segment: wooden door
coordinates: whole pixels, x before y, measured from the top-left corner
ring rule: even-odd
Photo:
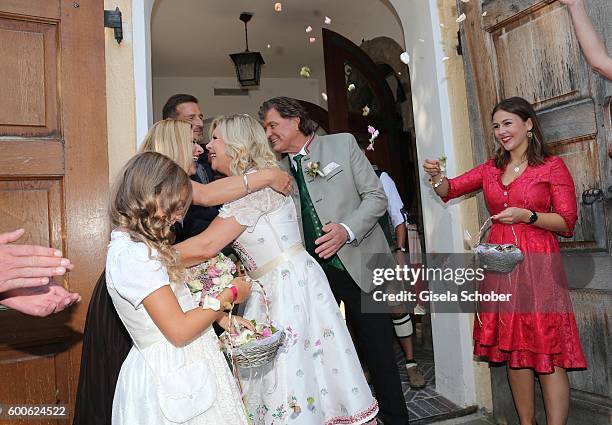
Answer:
[[[72,410],[77,385],[80,357],[80,340],[91,290],[103,266],[108,235],[107,203],[108,189],[103,11],[103,0],[0,0],[0,94],[0,217],[0,232],[23,227],[27,233],[20,242],[59,248],[75,265],[74,271],[58,282],[71,290],[81,293],[83,301],[68,311],[46,318],[33,318],[8,309],[0,310],[0,404],[67,404]],[[68,423],[64,420],[42,420],[35,423]],[[13,423],[33,423],[32,417]]]
[[[420,229],[423,229],[416,152],[416,142],[411,133],[404,132],[401,111],[388,83],[386,69],[391,68],[385,64],[376,64],[361,48],[342,36],[328,29],[323,29],[323,40],[326,82],[328,101],[329,129],[330,133],[347,132],[352,133],[356,138],[369,139],[368,125],[375,127],[380,133],[374,144],[374,150],[367,152],[368,158],[379,167],[388,172],[393,179],[404,202],[406,209],[412,212]],[[365,117],[362,110],[366,105],[369,109],[369,114]]]
[[[543,125],[546,140],[556,154],[562,157],[573,175],[576,187],[579,218],[573,239],[560,239],[562,250],[587,257],[594,267],[594,276],[589,282],[570,280],[571,293],[583,348],[589,364],[588,371],[570,373],[572,392],[571,423],[580,424],[608,423],[612,393],[610,318],[609,312],[612,305],[611,249],[612,235],[610,200],[612,193],[612,174],[608,147],[612,142],[610,138],[610,85],[602,78],[592,72],[583,58],[566,8],[555,0],[486,0],[466,3],[457,1],[459,12],[468,15],[460,28],[468,90],[473,147],[476,163],[481,163],[494,152],[490,112],[499,99],[515,96],[525,97],[534,106]],[[499,421],[513,423],[516,419],[505,377],[505,371],[493,368],[493,393],[495,414]],[[609,24],[612,14],[612,2],[608,0],[585,1],[596,26],[607,38],[607,46],[612,46],[612,35]],[[538,420],[543,423],[542,403],[538,407]]]

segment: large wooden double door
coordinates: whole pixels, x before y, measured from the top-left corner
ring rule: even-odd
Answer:
[[[467,2],[457,1],[459,13],[465,12],[467,18],[461,25],[461,37],[468,90],[473,148],[476,163],[481,163],[494,152],[490,112],[499,100],[514,96],[524,97],[536,108],[547,142],[556,154],[561,156],[572,173],[576,187],[579,218],[573,239],[561,239],[562,249],[569,254],[582,257],[576,264],[581,267],[570,282],[572,298],[583,347],[589,366],[589,370],[570,373],[572,396],[570,424],[608,424],[612,408],[612,342],[610,337],[612,300],[612,172],[611,168],[612,142],[610,106],[612,84],[591,71],[581,54],[568,11],[556,0],[484,0]],[[517,422],[503,369],[492,368],[494,412],[500,424]],[[608,48],[612,47],[612,2],[608,0],[585,0],[597,30],[605,37]],[[545,423],[541,402],[538,407],[538,422]]]
[[[107,207],[108,183],[104,49],[103,0],[0,0],[0,182],[0,232],[23,227],[27,233],[20,242],[50,246],[61,250],[75,265],[74,271],[57,283],[82,294],[82,302],[69,310],[47,318],[34,318],[6,309],[0,310],[0,404],[67,404],[72,410],[78,378],[80,355],[80,339],[91,292],[96,279],[103,267],[108,231]],[[68,423],[64,420],[43,420],[35,423]],[[33,423],[32,417],[13,423]]]

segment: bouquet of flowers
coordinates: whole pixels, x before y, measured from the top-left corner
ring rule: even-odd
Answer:
[[[220,306],[220,302],[217,298],[222,291],[227,288],[233,279],[236,272],[236,266],[232,260],[220,252],[217,256],[189,270],[189,277],[187,281],[187,285],[195,301],[203,306],[218,310]]]

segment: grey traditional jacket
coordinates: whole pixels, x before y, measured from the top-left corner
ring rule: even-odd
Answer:
[[[354,137],[347,133],[317,136],[306,146],[306,155],[300,160],[307,188],[318,215],[323,225],[330,222],[343,223],[349,227],[355,236],[355,240],[339,249],[338,255],[350,275],[360,288],[367,293],[373,290],[372,273],[373,268],[394,266],[391,253],[383,232],[378,223],[378,219],[385,213],[388,202],[382,186],[371,165],[360,149]],[[312,177],[305,171],[309,162],[317,162],[325,175]],[[301,212],[299,194],[296,188],[293,194],[293,199],[296,205],[301,227]],[[288,156],[281,161],[282,168],[288,171],[291,164]]]

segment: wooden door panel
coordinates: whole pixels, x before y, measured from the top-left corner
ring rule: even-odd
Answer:
[[[68,0],[0,0],[0,47],[2,51],[0,88],[3,98],[0,108],[0,215],[0,233],[22,227],[27,231],[19,243],[33,243],[60,249],[74,264],[76,269],[56,282],[82,295],[83,301],[65,312],[45,318],[29,317],[12,310],[0,309],[0,380],[3,384],[0,403],[41,404],[55,403],[68,404],[71,414],[78,377],[80,354],[80,338],[92,289],[103,267],[108,237],[107,201],[108,179],[106,132],[103,0],[91,0],[79,3]],[[10,423],[32,423],[31,418]]]
[[[12,386],[12,387],[3,398],[2,402],[6,404],[14,404],[23,405],[25,400],[41,400],[37,403],[44,404],[54,404],[56,400],[56,386],[52,375],[40,373],[40,371],[47,370],[54,370],[54,358],[51,356],[31,357],[20,362],[14,362],[9,374],[6,369],[0,369],[0,382],[28,382],[29,386]],[[26,419],[14,419],[9,422],[12,424],[30,424],[33,422],[31,418]],[[48,425],[56,425],[59,421],[47,420],[35,421],[37,425],[41,424]],[[3,420],[2,423],[8,423]]]
[[[63,176],[65,171],[64,162],[64,144],[59,140],[47,140],[49,139],[38,140],[34,138],[25,138],[21,140],[11,140],[6,138],[0,142],[2,147],[2,155],[0,155],[0,169],[3,174],[15,176]]]
[[[0,105],[0,136],[8,135],[25,137],[32,136],[57,136],[59,132],[58,98],[57,87],[58,49],[57,24],[0,18],[0,49],[2,53],[2,61],[0,61],[0,90],[3,94],[3,101]]]
[[[0,214],[3,218],[3,227],[10,228],[22,228],[27,229],[22,242],[45,246],[52,246],[63,251],[62,235],[63,231],[62,202],[61,196],[62,188],[60,179],[49,179],[47,180],[30,180],[0,181]]]
[[[603,215],[603,210],[599,210],[600,204],[584,204],[582,198],[582,194],[589,189],[598,188],[601,180],[599,169],[599,157],[597,141],[593,136],[585,139],[579,139],[549,145],[554,154],[562,158],[573,177],[576,190],[576,201],[579,208],[578,214],[579,218],[574,229],[574,236],[568,239],[564,238],[562,242],[565,248],[594,250],[605,247],[605,238],[600,238],[605,232],[605,222],[595,215]]]
[[[2,13],[34,17],[41,17],[46,19],[59,20],[60,18],[60,1],[56,0],[30,0],[26,1],[22,0],[2,0],[0,10]]]
[[[597,133],[597,124],[595,104],[592,98],[586,98],[578,101],[562,105],[542,111],[538,114],[538,118],[542,127],[545,139],[549,142],[555,142],[570,139],[576,139],[582,137],[596,137]]]
[[[499,98],[511,97],[519,93],[539,109],[546,106],[588,95],[589,87],[586,66],[581,62],[577,40],[570,31],[558,31],[558,28],[571,28],[571,22],[566,11],[555,4],[550,4],[522,17],[506,21],[505,25],[495,27],[491,33],[497,63],[499,91]]]

